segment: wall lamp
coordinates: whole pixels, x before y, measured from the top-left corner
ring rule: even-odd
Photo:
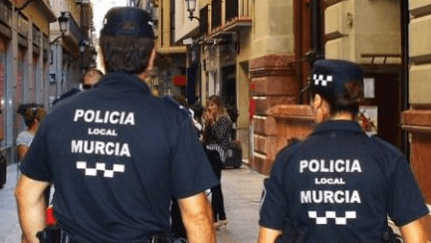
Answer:
[[[68,13],[64,12],[61,12],[61,16],[58,19],[61,35],[56,38],[51,42],[49,43],[51,44],[55,43],[57,41],[62,37],[63,37],[65,33],[66,33],[68,29],[68,25],[69,17],[65,15]]]
[[[97,61],[98,55],[98,53],[94,48],[91,53],[91,57],[93,61]]]
[[[187,10],[189,13],[189,17],[188,17],[190,20],[197,19],[199,22],[200,20],[201,19],[193,15],[193,13],[196,9],[196,0],[185,0],[185,1],[187,5]]]
[[[86,48],[89,44],[89,42],[88,41],[83,39],[83,40],[80,41],[79,46],[79,52],[82,54],[84,54],[86,50]]]

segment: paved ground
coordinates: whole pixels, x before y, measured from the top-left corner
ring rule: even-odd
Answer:
[[[217,233],[218,243],[251,243],[256,242],[258,231],[258,216],[260,204],[260,198],[262,190],[264,176],[252,171],[245,165],[238,169],[225,169],[222,173],[222,189],[224,194],[227,217],[229,222],[226,228],[220,229]],[[19,226],[15,200],[13,194],[17,179],[17,166],[15,164],[8,166],[8,173],[7,182],[4,188],[0,190],[0,243],[19,243],[21,232]]]
[[[18,221],[18,217],[17,213],[16,204],[13,193],[17,180],[17,164],[13,164],[8,166],[7,175],[7,180],[4,188],[0,190],[0,243],[17,243],[20,241],[21,233]]]
[[[258,233],[258,220],[259,216],[260,200],[263,187],[263,182],[264,176],[252,171],[246,166],[243,165],[241,169],[225,169],[222,173],[222,189],[225,201],[226,214],[229,222],[227,228],[218,230],[218,238],[217,242],[222,243],[234,242],[243,243],[249,243],[256,242]]]

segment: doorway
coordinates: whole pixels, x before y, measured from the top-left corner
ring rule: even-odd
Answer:
[[[402,109],[402,94],[400,78],[401,77],[399,73],[366,73],[364,83],[364,88],[365,100],[361,107],[366,107],[360,111],[363,112],[367,109],[369,110],[368,116],[372,119],[370,121],[375,123],[376,127],[374,135],[392,144],[404,152],[406,151],[403,141],[400,116]]]

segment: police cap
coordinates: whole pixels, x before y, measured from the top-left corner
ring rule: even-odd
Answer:
[[[310,83],[307,88],[312,90],[320,94],[325,95],[328,97],[345,97],[345,84],[349,82],[355,82],[363,84],[363,71],[361,67],[353,62],[341,60],[335,60],[323,59],[315,62],[313,66]]]
[[[103,28],[101,32],[102,35],[117,36],[115,35],[124,36],[134,36],[143,37],[154,38],[153,24],[151,16],[144,10],[139,8],[133,7],[114,7],[108,11],[108,12],[105,16]]]

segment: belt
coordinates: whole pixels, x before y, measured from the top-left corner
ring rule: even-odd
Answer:
[[[146,243],[187,243],[187,241],[185,239],[181,238],[177,239],[173,239],[169,237],[163,235],[159,235],[157,234],[149,237],[148,238],[145,242]],[[75,241],[68,235],[62,230],[61,233],[61,238],[60,243],[77,243],[79,242]]]
[[[150,235],[152,236],[148,237],[147,241],[144,242],[146,243],[187,243],[187,240],[186,240],[182,238],[174,238],[174,237],[161,234],[157,234],[153,235]]]
[[[78,243],[78,242],[71,239],[69,235],[67,235],[62,229],[61,232],[61,238],[60,243]]]

